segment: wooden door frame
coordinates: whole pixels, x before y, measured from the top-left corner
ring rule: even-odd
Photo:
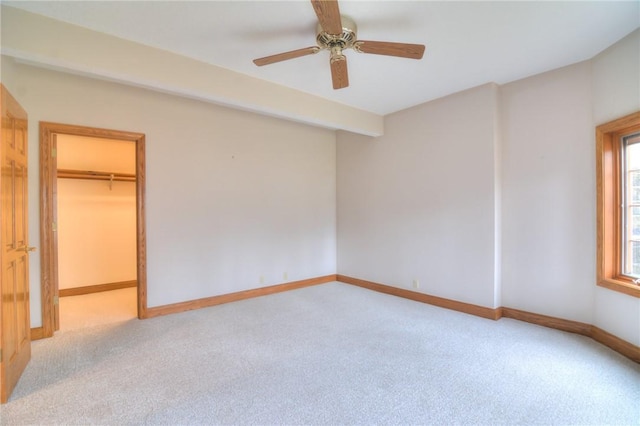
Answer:
[[[146,184],[145,135],[138,133],[48,122],[40,122],[40,158],[39,162],[40,184],[41,290],[42,329],[32,329],[32,338],[51,337],[58,327],[57,302],[58,288],[57,236],[55,223],[57,219],[56,206],[57,190],[56,179],[57,163],[55,147],[55,135],[59,134],[131,141],[136,143],[136,223],[137,279],[137,314],[140,319],[147,318],[147,295],[145,193]]]

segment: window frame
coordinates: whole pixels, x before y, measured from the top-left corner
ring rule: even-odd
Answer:
[[[623,203],[624,207],[621,212],[622,216],[623,236],[622,255],[621,259],[622,263],[621,267],[622,273],[630,276],[634,279],[640,279],[640,274],[636,274],[628,272],[632,269],[632,261],[633,251],[629,248],[635,243],[640,243],[640,237],[633,237],[633,227],[634,223],[633,218],[633,210],[640,208],[640,201],[633,201],[633,194],[634,186],[629,184],[633,179],[633,175],[640,176],[640,168],[632,169],[629,168],[629,156],[628,151],[630,147],[636,146],[636,151],[640,145],[640,131],[622,136],[620,147],[623,153],[622,160],[623,167],[622,171],[623,181],[621,179]]]
[[[622,149],[622,136],[640,131],[640,111],[628,115],[596,127],[596,164],[597,214],[597,285],[632,296],[640,298],[640,286],[633,282],[634,278],[624,274],[622,270],[622,262],[623,224],[621,212],[624,198],[622,182],[624,170],[621,163]]]

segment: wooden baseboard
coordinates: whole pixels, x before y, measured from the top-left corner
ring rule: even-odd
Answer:
[[[336,281],[336,274],[286,283],[244,291],[232,293],[200,299],[155,307],[147,308],[145,318],[151,318],[163,315],[171,314],[223,304],[261,296],[282,292],[330,282]]]
[[[501,314],[501,308],[494,309],[457,301],[399,288],[346,276],[342,275],[337,275],[337,281],[358,286],[376,291],[401,297],[440,307],[457,311],[489,319],[496,320],[500,318]]]
[[[137,280],[132,280],[130,281],[126,281],[109,283],[87,286],[63,289],[59,289],[59,297],[63,297],[81,295],[127,288],[133,287],[137,286]]]
[[[595,326],[591,326],[591,333],[590,337],[602,344],[638,363],[640,363],[640,347],[635,345],[609,333]]]
[[[538,314],[532,313],[511,308],[503,307],[502,310],[502,317],[509,318],[563,331],[579,334],[586,336],[591,337],[591,332],[592,326],[589,324]]]
[[[635,362],[640,363],[640,347],[611,334],[593,325],[524,311],[506,307],[493,309],[442,298],[386,285],[337,274],[337,281],[358,286],[385,293],[473,315],[496,320],[503,318],[509,318],[563,331],[584,335],[610,348]]]
[[[320,277],[249,290],[156,307],[148,308],[144,318],[148,318],[187,311],[296,289],[330,282],[337,281],[404,298],[493,320],[497,320],[503,317],[587,336],[636,362],[640,364],[640,347],[611,334],[593,325],[524,311],[507,307],[503,307],[494,309],[443,298],[342,275],[329,275]],[[116,283],[85,287],[70,290],[101,288],[105,286],[112,286],[106,289],[76,294],[85,294],[97,291],[103,291],[114,289],[113,284],[122,285],[120,288],[132,287],[136,285],[135,281]],[[31,328],[31,340],[38,340],[46,337],[42,327]]]
[[[510,308],[503,308],[503,317],[510,318],[538,325],[587,336],[600,343],[610,348],[635,362],[640,363],[640,347],[635,345],[609,333],[595,326],[589,324],[542,315]]]
[[[31,328],[30,333],[30,337],[32,341],[36,340],[43,339],[46,337],[51,337],[49,336],[45,336],[44,329],[43,327],[38,327],[36,328]]]

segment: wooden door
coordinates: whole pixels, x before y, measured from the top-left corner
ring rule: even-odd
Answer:
[[[2,267],[0,286],[2,298],[0,305],[0,313],[2,321],[0,343],[0,402],[6,402],[19,379],[30,358],[31,352],[30,337],[29,288],[29,252],[34,249],[28,246],[27,198],[27,117],[26,113],[4,87],[0,85],[1,93],[0,100],[2,115],[2,128],[0,149],[1,171],[0,183],[1,191],[1,218],[0,256]]]

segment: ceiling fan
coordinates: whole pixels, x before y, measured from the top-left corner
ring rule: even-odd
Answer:
[[[350,48],[360,53],[365,53],[401,57],[415,59],[421,59],[425,49],[425,45],[374,41],[358,40],[356,23],[350,18],[340,14],[339,7],[337,0],[311,0],[318,20],[316,41],[317,45],[256,59],[253,61],[258,67],[317,53],[322,50],[330,50],[330,64],[333,88],[338,90],[349,86],[346,56],[344,56],[343,51]]]

